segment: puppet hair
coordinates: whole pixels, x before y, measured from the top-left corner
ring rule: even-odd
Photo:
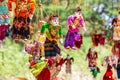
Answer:
[[[59,17],[58,14],[53,14],[52,16],[51,14],[48,20],[51,21],[53,18],[58,17]]]
[[[81,12],[83,10],[79,7],[77,7],[74,12]]]

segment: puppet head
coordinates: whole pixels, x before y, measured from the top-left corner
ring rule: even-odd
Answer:
[[[69,54],[67,54],[67,59],[70,59],[71,58]]]
[[[91,53],[95,52],[94,48],[90,48],[89,51],[89,52],[93,52]]]
[[[49,17],[49,22],[54,26],[58,25],[59,23],[59,18],[58,14],[54,14]]]
[[[82,16],[82,11],[80,7],[77,7],[75,10],[75,17],[80,18],[81,14]]]

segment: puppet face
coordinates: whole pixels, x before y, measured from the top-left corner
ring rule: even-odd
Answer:
[[[59,24],[59,20],[58,17],[54,17],[51,21],[51,23],[54,27],[55,26]]]
[[[93,54],[95,50],[93,49],[95,48],[91,48],[91,51]]]
[[[67,59],[70,59],[70,56],[68,54]]]
[[[81,14],[82,15],[80,11],[79,12],[75,12],[75,17],[80,18]]]

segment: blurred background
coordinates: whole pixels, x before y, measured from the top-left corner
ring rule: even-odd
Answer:
[[[81,7],[87,30],[85,33],[83,31],[84,36],[83,39],[83,43],[82,47],[78,50],[66,50],[63,46],[63,44],[59,44],[62,51],[63,57],[65,58],[67,54],[70,54],[75,60],[72,67],[72,74],[70,75],[65,74],[65,69],[64,64],[62,70],[58,76],[62,77],[65,80],[92,80],[92,76],[90,70],[89,70],[87,61],[85,61],[86,55],[88,51],[88,49],[92,46],[91,37],[90,38],[91,33],[95,30],[102,31],[100,30],[105,29],[107,32],[107,34],[113,33],[112,32],[111,28],[110,30],[112,19],[117,16],[118,12],[119,5],[120,5],[118,0],[36,0],[36,7],[35,11],[31,24],[34,28],[34,34],[31,40],[32,40],[36,39],[37,35],[37,31],[40,31],[40,26],[39,21],[43,21],[47,22],[47,20],[50,14],[54,14],[55,13],[59,14],[60,18],[60,25],[62,26],[63,30],[63,41],[64,39],[68,29],[67,21],[67,17],[74,14],[74,9],[78,6],[80,6]],[[0,80],[14,80],[15,77],[24,77],[28,79],[29,80],[35,80],[34,76],[32,74],[29,69],[28,56],[29,55],[25,52],[24,47],[25,46],[22,42],[16,43],[9,37],[7,37],[4,42],[4,46],[3,44],[0,48]],[[97,64],[99,68],[100,66],[100,72],[102,73],[98,74],[98,75],[96,80],[102,80],[104,74],[106,70],[106,67],[101,66],[102,62],[103,64],[104,56],[112,54],[111,51],[112,46],[111,45],[108,39],[106,39],[106,43],[105,46],[99,46],[94,49],[98,52],[98,57]],[[116,72],[114,68],[113,70],[114,74],[114,78],[116,79]],[[12,22],[13,18],[12,16],[10,20],[10,24],[12,27]]]

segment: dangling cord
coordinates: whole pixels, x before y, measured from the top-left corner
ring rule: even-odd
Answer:
[[[55,4],[54,10],[55,10],[53,14],[56,14],[56,9],[57,5],[56,2],[58,1],[54,0],[53,0],[54,2],[54,6]]]

